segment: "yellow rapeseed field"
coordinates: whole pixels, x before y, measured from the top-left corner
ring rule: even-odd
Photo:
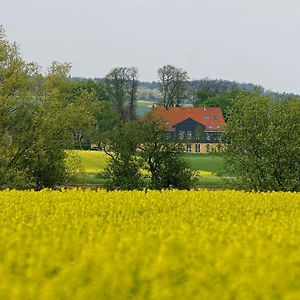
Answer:
[[[28,191],[24,192],[12,191],[0,191],[0,299],[40,299],[160,299],[280,299],[293,300],[300,299],[300,193],[249,193],[230,191],[179,191],[117,192],[69,190],[60,192],[44,190],[40,192]]]

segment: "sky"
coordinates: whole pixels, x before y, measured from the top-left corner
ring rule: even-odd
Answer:
[[[172,64],[187,71],[191,79],[220,79],[257,84],[274,91],[300,93],[300,0],[137,0],[12,0],[0,0],[0,23],[6,31],[7,40],[18,42],[23,59],[36,62],[46,71],[52,61],[69,62],[73,65],[71,75],[90,78],[105,76],[113,67],[132,66],[138,67],[141,81],[157,81],[157,69],[166,64]]]

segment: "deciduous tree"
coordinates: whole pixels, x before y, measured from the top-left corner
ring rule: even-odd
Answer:
[[[45,187],[52,187],[62,183],[66,179],[67,173],[65,163],[66,149],[71,147],[73,142],[72,131],[75,125],[82,128],[92,121],[92,116],[82,108],[83,102],[81,98],[76,99],[70,98],[69,89],[70,82],[68,79],[70,64],[60,64],[54,61],[45,77],[38,73],[38,68],[35,64],[27,63],[21,58],[17,46],[6,40],[3,28],[0,32],[0,140],[0,188],[32,188],[39,189]]]
[[[129,68],[126,68],[126,88],[129,99],[128,100],[129,120],[131,120],[131,121],[136,119],[136,105],[137,101],[138,81],[138,72],[137,68],[133,67]]]
[[[158,69],[159,85],[160,92],[162,96],[161,103],[162,101],[162,105],[166,107],[179,106],[181,105],[183,100],[187,98],[188,94],[189,88],[188,82],[189,78],[186,71],[171,65],[166,65]]]
[[[168,188],[189,189],[191,186],[191,173],[187,161],[183,158],[181,144],[171,143],[165,140],[165,134],[157,123],[153,122],[145,122],[127,122],[108,133],[106,151],[110,158],[106,173],[108,178],[106,185],[107,189],[139,189],[143,188],[160,189]],[[143,178],[143,170],[151,174],[149,180]]]
[[[138,72],[137,68],[131,67],[132,68],[122,67],[114,68],[110,73],[106,75],[105,79],[107,91],[111,102],[112,106],[119,115],[122,120],[134,120],[136,117],[136,104],[137,98],[138,76]]]
[[[256,93],[248,93],[242,91],[237,95],[229,112],[226,131],[227,149],[225,153],[225,159],[228,171],[236,177],[235,184],[239,187],[249,190],[268,191],[274,190],[279,191],[300,191],[300,185],[300,104],[299,100],[294,100],[275,101],[265,96],[260,96]]]

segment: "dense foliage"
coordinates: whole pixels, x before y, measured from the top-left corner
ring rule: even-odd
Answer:
[[[188,163],[183,157],[181,145],[176,143],[171,143],[165,139],[164,131],[154,122],[126,122],[114,128],[108,133],[104,146],[106,152],[110,158],[106,171],[107,178],[106,187],[110,189],[130,190],[135,189],[141,189],[146,187],[154,189],[160,189],[172,187],[180,189],[189,189],[191,186],[191,173]],[[150,182],[145,176],[143,170],[150,174]]]
[[[236,90],[231,92],[225,92],[221,94],[216,95],[211,92],[207,89],[204,88],[202,89],[197,90],[194,101],[194,106],[197,107],[220,107],[224,116],[225,120],[227,120],[228,112],[230,109],[236,96],[239,92],[240,91]]]
[[[262,191],[300,191],[300,185],[300,100],[295,100],[275,101],[265,96],[260,96],[256,93],[239,92],[234,100],[232,108],[229,112],[226,131],[227,150],[225,153],[225,158],[229,172],[235,176],[236,180],[236,185],[246,189]]]
[[[1,251],[0,270],[1,277],[0,298],[18,300],[37,299],[41,300],[62,299],[171,299],[300,299],[299,279],[300,273],[299,257],[300,245],[300,193],[246,193],[230,191],[216,192],[200,191],[166,191],[130,192],[80,191],[72,190],[64,192],[44,190],[40,192],[26,192],[6,191],[0,193],[0,247]]]
[[[21,58],[17,45],[6,41],[4,31],[0,26],[0,164],[0,188],[32,188],[39,189],[45,187],[53,187],[64,182],[68,174],[65,165],[66,149],[75,147],[82,149],[87,142],[90,146],[91,141],[100,142],[102,132],[113,123],[114,118],[109,106],[98,99],[96,92],[78,88],[76,84],[68,79],[71,66],[67,63],[63,64],[54,61],[45,76],[41,74],[37,64],[27,63]]]

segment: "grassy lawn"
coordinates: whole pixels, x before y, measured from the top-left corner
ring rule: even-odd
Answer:
[[[79,150],[69,150],[68,152],[69,158],[75,156],[76,161],[78,158],[79,168],[83,171],[87,173],[98,173],[103,171],[106,165],[108,159],[106,154],[102,151]]]
[[[95,185],[102,185],[105,180],[103,176],[103,171],[106,165],[108,159],[106,154],[102,151],[69,150],[68,153],[68,164],[73,167],[76,163],[76,168],[79,172],[77,176],[74,177],[74,182],[70,182],[70,184],[74,183],[88,185],[88,184]],[[220,188],[225,187],[225,183],[221,175],[224,174],[224,161],[222,155],[210,154],[184,154],[190,163],[192,171],[203,171],[197,181],[197,187],[205,188],[206,187],[213,187]]]
[[[193,154],[187,153],[189,154],[184,154],[190,163],[192,171],[193,170],[202,170],[212,172],[218,174],[223,174],[224,172],[224,160],[222,156],[218,154]]]

